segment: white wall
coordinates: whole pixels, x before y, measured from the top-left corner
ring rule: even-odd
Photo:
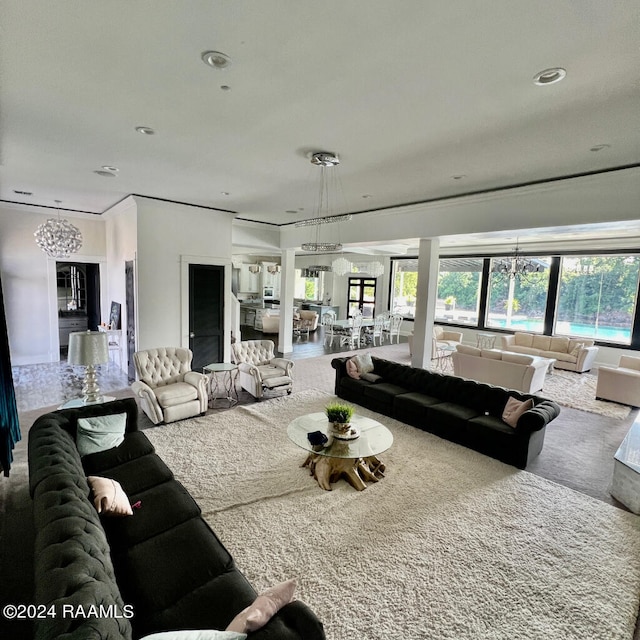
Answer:
[[[127,316],[125,268],[126,261],[134,261],[134,284],[135,282],[137,243],[137,206],[135,201],[132,197],[128,197],[103,214],[105,224],[107,265],[107,304],[103,303],[102,312],[102,320],[107,323],[110,310],[110,305],[112,301],[121,303],[121,327],[122,331],[121,350],[121,356],[122,370],[127,371],[128,357],[126,345],[127,325]]]
[[[48,257],[36,244],[33,234],[38,226],[50,217],[56,217],[55,208],[50,210],[2,204],[0,208],[0,265],[12,365],[21,365],[55,361],[59,359],[58,324],[55,273],[56,260]],[[101,264],[101,275],[104,279],[102,266],[106,263],[104,224],[98,217],[89,214],[73,215],[65,212],[61,215],[78,227],[83,234],[83,247],[68,261],[83,262],[96,262]]]
[[[225,266],[225,298],[231,301],[232,223],[232,215],[201,208],[138,197],[134,197],[137,207],[137,285],[138,289],[137,306],[137,350],[172,345],[188,346],[188,326],[184,325],[189,312],[185,307],[184,265],[189,263],[220,264]],[[225,305],[225,346],[230,342],[231,306]]]

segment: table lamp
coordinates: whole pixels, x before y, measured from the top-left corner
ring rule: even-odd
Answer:
[[[86,366],[86,374],[83,389],[83,404],[101,403],[103,399],[100,393],[97,382],[95,365],[107,363],[109,359],[107,334],[99,331],[87,331],[83,332],[71,332],[69,336],[68,361],[70,365],[77,365]]]

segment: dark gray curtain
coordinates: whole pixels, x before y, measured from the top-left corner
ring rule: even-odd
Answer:
[[[21,437],[12,374],[7,330],[1,279],[0,276],[0,468],[8,478],[13,455],[13,450],[16,442],[20,441]]]

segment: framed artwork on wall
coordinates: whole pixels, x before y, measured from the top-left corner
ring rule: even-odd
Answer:
[[[121,304],[117,302],[112,301],[111,306],[109,320],[109,324],[111,329],[117,330],[121,329]]]

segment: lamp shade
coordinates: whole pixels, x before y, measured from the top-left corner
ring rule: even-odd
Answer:
[[[107,363],[109,359],[107,333],[96,331],[87,331],[83,332],[71,332],[69,336],[68,359],[68,364],[88,366]]]

